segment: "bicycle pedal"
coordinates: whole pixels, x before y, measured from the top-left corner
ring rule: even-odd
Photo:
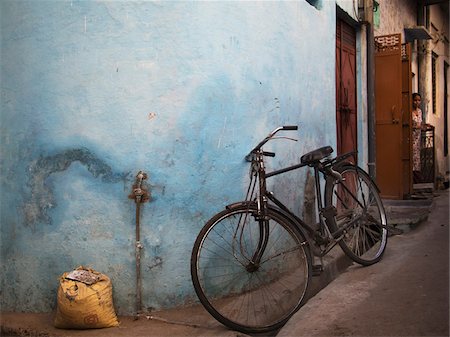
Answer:
[[[320,276],[323,271],[323,266],[321,265],[313,265],[312,268],[312,275],[315,276]]]

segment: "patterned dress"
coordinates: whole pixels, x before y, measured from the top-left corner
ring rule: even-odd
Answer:
[[[420,171],[421,169],[420,155],[421,143],[421,134],[422,116],[422,112],[420,108],[417,109],[412,112],[412,118],[413,130],[412,134],[413,142],[413,170],[416,171]]]

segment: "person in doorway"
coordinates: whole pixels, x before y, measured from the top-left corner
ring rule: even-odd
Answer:
[[[418,93],[414,93],[412,96],[413,105],[412,118],[412,127],[413,149],[413,171],[414,183],[419,183],[421,179],[421,162],[420,158],[421,142],[421,130],[426,126],[422,119],[422,111],[420,107],[421,101],[421,95]]]

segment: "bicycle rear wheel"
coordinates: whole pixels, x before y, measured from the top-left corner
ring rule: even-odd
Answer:
[[[252,260],[261,238],[261,222],[255,219],[257,211],[255,206],[244,205],[222,211],[209,220],[199,234],[193,248],[191,259],[191,274],[194,287],[201,302],[210,314],[227,327],[246,333],[265,332],[280,328],[302,305],[310,278],[311,265],[309,251],[305,248],[306,240],[294,225],[274,211],[269,209],[268,216],[268,240],[259,264],[255,265]]]
[[[387,243],[388,232],[386,226],[386,214],[376,186],[372,180],[365,171],[358,167],[353,165],[345,165],[333,168],[342,175],[343,180],[339,182],[328,180],[326,188],[326,206],[333,205],[337,211],[335,218],[335,223],[330,225],[330,229],[333,233],[340,229],[344,231],[342,239],[339,243],[344,252],[353,260],[362,265],[370,265],[379,261],[384,253]]]

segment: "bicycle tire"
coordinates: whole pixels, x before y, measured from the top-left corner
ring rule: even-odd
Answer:
[[[325,197],[326,206],[335,206],[337,213],[335,216],[335,221],[331,222],[330,227],[331,232],[333,233],[340,229],[345,225],[351,222],[354,222],[348,229],[344,231],[342,240],[339,243],[344,252],[354,261],[362,265],[368,266],[377,262],[381,259],[386,248],[388,235],[386,215],[383,204],[378,192],[378,189],[368,174],[358,166],[348,164],[332,168],[342,174],[343,180],[337,183],[334,179],[327,179]]]
[[[249,262],[259,239],[259,223],[255,218],[258,209],[253,205],[242,205],[226,209],[210,219],[200,232],[195,242],[191,257],[191,274],[194,288],[201,303],[212,316],[227,327],[246,333],[268,332],[280,328],[302,306],[311,276],[311,260],[306,239],[295,226],[278,212],[269,208],[267,216],[270,230],[267,244],[261,260],[261,264],[256,271],[249,267]]]

